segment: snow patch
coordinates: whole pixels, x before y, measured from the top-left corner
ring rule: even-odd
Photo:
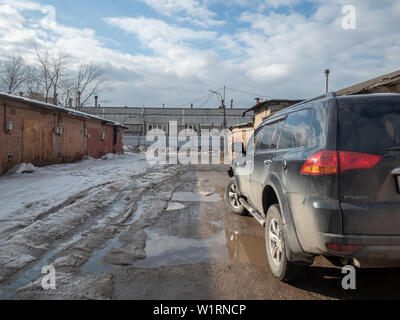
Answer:
[[[182,204],[177,202],[170,202],[167,209],[165,210],[167,211],[171,211],[180,210],[185,208],[185,205]]]
[[[10,169],[9,169],[5,175],[6,176],[8,176],[16,174],[32,173],[36,171],[37,168],[33,165],[31,163],[25,164],[27,163],[21,163],[14,166]]]
[[[103,160],[111,160],[115,159],[119,157],[120,156],[112,153],[110,153],[105,155],[104,155],[100,158]]]

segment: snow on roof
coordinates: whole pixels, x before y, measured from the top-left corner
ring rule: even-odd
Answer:
[[[25,103],[30,104],[28,105],[44,108],[55,110],[72,115],[92,119],[99,120],[106,123],[110,124],[114,126],[119,126],[127,128],[120,123],[113,121],[105,119],[101,117],[90,114],[75,110],[52,104],[47,103],[36,100],[31,99],[24,97],[17,96],[0,92],[0,98],[8,99],[16,102]]]

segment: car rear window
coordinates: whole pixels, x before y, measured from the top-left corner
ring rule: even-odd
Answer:
[[[338,116],[338,146],[339,150],[351,151],[365,153],[382,155],[386,153],[389,148],[400,147],[400,101],[398,102],[388,102],[350,103],[339,103]]]
[[[318,137],[321,133],[321,129],[319,121],[315,118],[314,113],[312,109],[307,109],[300,111],[294,112],[288,115],[283,128],[280,139],[278,149],[283,149],[300,147],[305,146],[309,147],[314,146],[319,143]]]

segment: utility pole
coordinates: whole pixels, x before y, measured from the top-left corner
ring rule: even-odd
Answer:
[[[224,85],[224,93],[223,98],[225,102],[226,100],[226,88]]]
[[[225,156],[228,154],[228,138],[226,130],[227,128],[226,107],[225,109],[225,85],[224,88],[224,96],[222,96],[219,92],[210,90],[210,92],[215,94],[219,96],[221,99],[222,106],[224,114],[223,132],[224,134],[224,144],[223,148]]]
[[[227,127],[226,109],[225,104],[225,86],[224,88],[224,96],[222,96],[219,92],[215,91],[209,90],[210,92],[215,94],[219,96],[221,100],[223,110],[224,114],[224,121],[223,126],[225,130]]]

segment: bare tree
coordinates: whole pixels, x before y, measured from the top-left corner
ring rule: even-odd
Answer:
[[[61,48],[53,51],[45,50],[39,50],[35,46],[36,56],[32,63],[24,64],[22,58],[7,61],[7,65],[11,65],[15,66],[14,71],[13,84],[8,91],[12,92],[22,86],[29,96],[34,99],[61,105],[65,107],[74,107],[78,110],[89,103],[90,99],[101,91],[104,80],[104,70],[93,62],[83,61],[75,68],[70,62],[70,56]],[[5,63],[1,69],[0,70],[4,69]],[[1,84],[5,81],[1,81]]]
[[[47,102],[52,102],[56,105],[58,102],[57,97],[59,94],[59,88],[61,84],[65,81],[66,74],[67,72],[69,55],[65,53],[62,47],[54,52],[49,52],[48,50],[40,51],[36,48],[36,68],[39,72],[39,77],[37,77],[41,84],[42,89],[44,96],[44,100]],[[49,101],[51,90],[53,95],[53,101]]]
[[[73,79],[69,77],[66,77],[60,81],[59,88],[58,103],[62,106],[67,108],[72,107],[74,106],[70,104],[70,100],[75,96],[74,91],[75,93],[75,84]]]
[[[40,94],[43,92],[43,82],[41,78],[41,73],[40,69],[36,66],[35,65],[27,64],[25,67],[24,89],[27,93],[28,96],[32,98],[38,98],[34,96]]]
[[[104,75],[105,71],[99,66],[91,62],[84,62],[80,64],[77,74],[75,82],[75,93],[74,91],[75,99],[75,109],[79,110],[88,103],[91,98],[96,95],[102,90],[101,86],[104,81]]]
[[[51,89],[52,83],[50,76],[50,59],[48,50],[43,51],[41,52],[40,53],[36,46],[35,48],[36,52],[36,63],[35,70],[36,68],[38,72],[38,76],[37,78],[39,82],[40,80],[40,85],[39,85],[42,89],[42,94],[43,92],[45,102],[49,102],[49,94]]]
[[[7,59],[1,63],[0,68],[0,87],[8,93],[8,94],[12,94],[21,87],[25,79],[24,70],[25,72],[25,63],[22,57],[16,56],[12,56]]]
[[[66,77],[69,56],[65,53],[62,48],[53,54],[49,56],[49,75],[53,91],[53,103],[58,104],[57,97],[59,93],[59,88],[65,81],[69,81]]]

